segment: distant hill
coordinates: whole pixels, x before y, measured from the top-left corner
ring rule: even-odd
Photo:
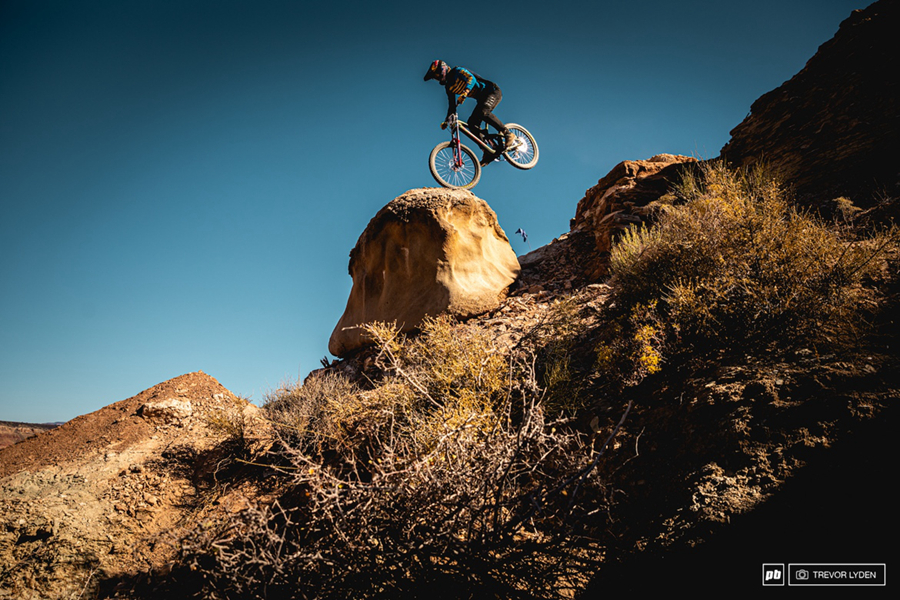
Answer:
[[[40,424],[0,421],[0,448],[4,448],[42,432],[51,430],[62,423],[48,423]]]

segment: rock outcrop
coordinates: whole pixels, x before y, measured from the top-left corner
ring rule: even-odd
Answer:
[[[724,146],[719,157],[740,168],[765,160],[791,185],[799,203],[827,214],[834,210],[834,198],[847,195],[860,207],[871,208],[878,203],[878,215],[898,217],[900,202],[887,202],[900,196],[900,168],[896,164],[894,147],[900,135],[900,55],[897,51],[896,31],[900,23],[900,1],[880,0],[864,10],[855,11],[842,23],[835,37],[821,46],[802,71],[781,86],[754,101],[749,117],[731,131],[732,139]],[[598,280],[606,274],[608,253],[616,234],[629,225],[647,220],[649,204],[666,193],[692,158],[662,154],[648,160],[625,161],[617,165],[580,199],[570,232],[574,236],[593,235],[596,253],[583,265],[582,276],[588,280]],[[536,258],[526,257],[522,265],[530,267]]]
[[[492,209],[482,200],[467,191],[436,188],[410,190],[381,209],[369,223],[350,255],[349,271],[353,284],[345,311],[334,330],[329,341],[329,351],[336,356],[342,357],[368,343],[361,326],[375,321],[394,322],[405,331],[415,329],[425,317],[446,313],[462,318],[481,314],[498,306],[508,287],[514,282],[519,271],[517,258]]]
[[[139,413],[142,417],[156,424],[181,424],[191,417],[193,410],[190,401],[176,398],[169,398],[164,400],[155,402],[149,402],[142,406]]]
[[[584,266],[586,278],[594,281],[605,275],[607,258],[615,235],[629,225],[645,221],[649,213],[648,205],[669,191],[670,186],[677,181],[685,164],[697,162],[695,158],[680,155],[660,154],[646,160],[623,161],[617,165],[594,186],[586,191],[584,196],[578,203],[575,217],[570,228],[574,232],[591,232],[595,242],[595,252]]]
[[[738,167],[765,160],[777,167],[792,186],[801,202],[814,208],[826,208],[837,196],[848,196],[859,206],[869,208],[881,196],[897,196],[900,191],[900,172],[896,160],[896,147],[900,134],[900,53],[897,42],[897,32],[900,27],[900,1],[882,0],[863,10],[854,11],[831,40],[823,44],[800,72],[780,87],[762,96],[752,104],[750,115],[731,132],[732,138],[722,149],[722,156]]]

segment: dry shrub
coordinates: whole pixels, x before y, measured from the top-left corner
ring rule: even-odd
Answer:
[[[179,565],[155,591],[179,589],[211,598],[335,598],[456,597],[460,589],[478,589],[480,595],[512,598],[553,597],[583,575],[586,563],[572,547],[572,528],[585,522],[585,514],[596,512],[604,491],[594,469],[599,458],[590,438],[546,415],[534,353],[525,351],[511,355],[500,352],[485,334],[443,318],[427,320],[420,335],[407,340],[392,325],[372,324],[367,331],[377,343],[381,378],[363,389],[334,372],[319,372],[301,385],[287,385],[273,394],[265,406],[281,437],[289,490],[276,504],[226,516],[195,530],[182,542]]]
[[[667,328],[658,308],[658,301],[653,300],[646,304],[637,302],[629,306],[619,302],[618,313],[614,312],[604,327],[600,328],[600,338],[594,346],[595,358],[593,370],[596,375],[609,386],[616,388],[622,385],[631,386],[639,384],[643,379],[660,371],[669,345],[666,334]]]
[[[473,329],[457,327],[451,317],[442,316],[435,318],[426,318],[422,325],[422,333],[410,342],[399,358],[384,364],[388,369],[404,376],[413,386],[421,389],[434,410],[427,411],[429,417],[415,424],[415,435],[427,445],[444,434],[447,428],[457,427],[465,423],[471,427],[492,427],[495,419],[494,408],[508,395],[510,382],[507,361],[485,332]]]
[[[246,408],[250,403],[249,399],[239,396],[228,396],[222,399],[222,406],[211,411],[205,416],[204,422],[212,431],[224,437],[223,447],[227,447],[230,453],[236,456],[246,457],[250,450],[251,443],[250,434],[250,426],[246,412]]]
[[[288,381],[265,398],[264,408],[278,435],[288,444],[312,453],[320,453],[324,447],[341,447],[352,443],[346,424],[354,421],[354,412],[364,419],[367,415],[367,405],[359,399],[357,387],[344,377],[330,372],[314,372],[302,385]]]
[[[227,396],[220,401],[222,405],[205,415],[204,422],[212,431],[231,439],[244,439],[247,432],[247,424],[244,410],[250,400],[239,396]]]
[[[628,230],[613,248],[610,259],[616,302],[622,311],[643,313],[636,321],[654,320],[664,325],[642,333],[633,327],[627,330],[645,340],[661,336],[693,351],[739,348],[743,351],[788,347],[832,340],[851,333],[860,299],[867,291],[859,284],[866,271],[876,265],[872,255],[881,244],[872,240],[850,243],[839,230],[793,208],[779,182],[762,168],[733,172],[716,162],[706,164],[698,174],[688,175],[676,193],[685,203],[661,206],[658,221],[651,229],[644,226]],[[648,355],[647,370],[652,370],[652,357]]]
[[[555,301],[540,322],[532,329],[521,343],[536,348],[538,381],[544,391],[543,398],[543,405],[549,414],[571,413],[583,407],[581,392],[582,379],[577,362],[579,357],[576,347],[579,336],[584,333],[581,318],[579,305],[572,297],[563,297]]]

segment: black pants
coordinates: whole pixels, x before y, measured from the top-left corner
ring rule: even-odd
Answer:
[[[470,128],[480,128],[482,122],[492,126],[498,131],[502,131],[507,127],[492,112],[495,107],[499,104],[502,98],[502,93],[498,87],[494,87],[493,91],[481,98],[476,98],[477,102],[476,106],[468,120],[467,123]]]

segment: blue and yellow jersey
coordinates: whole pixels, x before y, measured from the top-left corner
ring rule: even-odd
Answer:
[[[447,74],[444,84],[447,92],[449,104],[448,115],[453,111],[456,105],[456,97],[461,95],[467,97],[472,97],[477,99],[491,93],[496,89],[496,85],[491,82],[486,80],[466,69],[461,67],[453,67]]]
[[[455,67],[448,72],[445,85],[448,92],[459,95],[464,93],[468,96],[473,90],[478,91],[485,89],[484,83],[479,81],[477,77],[465,68],[459,67]]]

